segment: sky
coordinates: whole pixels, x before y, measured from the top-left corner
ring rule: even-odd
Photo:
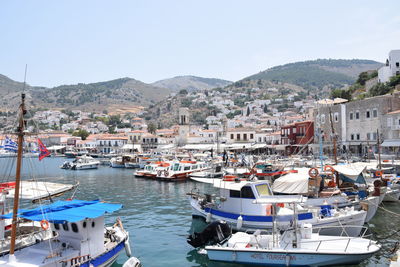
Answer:
[[[322,58],[349,59],[371,59],[384,63],[390,50],[400,48],[400,1],[340,0],[333,1],[309,0],[300,1],[236,0],[126,0],[103,1],[99,0],[35,0],[2,0],[0,4],[0,73],[14,80],[23,81],[25,64],[28,65],[27,84],[47,86],[105,81],[123,77],[129,77],[148,83],[167,78],[184,75],[219,78],[236,81],[274,66],[292,62]]]

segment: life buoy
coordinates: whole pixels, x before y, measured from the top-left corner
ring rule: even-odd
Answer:
[[[375,176],[378,177],[382,177],[383,176],[383,172],[379,170],[375,172]]]
[[[266,216],[271,216],[272,214],[272,205],[271,204],[267,204],[266,207]]]
[[[311,178],[316,178],[319,174],[319,172],[317,168],[311,168],[308,173]]]
[[[45,230],[47,230],[49,227],[49,222],[48,221],[43,219],[44,220],[41,220],[40,224],[42,229]]]
[[[237,176],[233,175],[225,175],[223,179],[223,181],[233,181],[236,179],[234,178],[239,178]]]
[[[284,208],[285,204],[283,203],[277,203],[277,205],[275,206],[282,208]]]
[[[157,176],[160,177],[162,173],[162,171],[160,170],[157,171]]]
[[[164,172],[164,176],[167,177],[169,176],[169,173],[166,169]]]
[[[324,167],[324,171],[330,171],[333,175],[335,171],[333,167],[329,165],[325,165]]]

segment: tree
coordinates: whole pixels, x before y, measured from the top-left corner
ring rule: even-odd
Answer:
[[[247,113],[246,116],[249,116],[250,114],[250,107],[248,105],[247,109]]]
[[[81,137],[82,140],[86,140],[86,139],[90,134],[89,132],[83,129],[80,129],[72,133],[73,136],[76,136]]]
[[[155,124],[151,122],[148,124],[148,128],[147,128],[149,132],[154,134],[157,128]]]
[[[263,112],[266,113],[269,111],[268,108],[267,104],[265,104],[263,108]]]
[[[375,85],[370,89],[369,93],[371,96],[375,96],[384,95],[390,92],[391,88],[390,86],[389,86],[385,83],[379,83]]]
[[[361,72],[359,75],[358,79],[357,79],[356,83],[359,83],[361,85],[365,85],[365,82],[369,79],[369,75],[368,72]]]
[[[188,93],[189,92],[185,89],[183,89],[179,91],[179,94],[182,95],[187,95]]]

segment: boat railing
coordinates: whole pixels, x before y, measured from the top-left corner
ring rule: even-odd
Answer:
[[[362,238],[372,236],[372,234],[367,234],[368,228],[364,226],[356,225],[341,225],[339,226],[333,226],[317,227],[313,227],[312,229],[314,233],[316,233],[320,234],[321,231],[328,229],[330,230],[335,229],[342,229],[341,233],[337,236],[344,237],[342,236],[349,237],[350,237],[347,230],[349,230],[349,228],[354,229],[362,229],[360,230],[360,234],[361,235],[357,236]]]

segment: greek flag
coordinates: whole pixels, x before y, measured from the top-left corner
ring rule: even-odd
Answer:
[[[16,152],[17,152],[18,147],[17,143],[10,139],[11,138],[6,137],[4,147],[4,149],[9,151]]]

